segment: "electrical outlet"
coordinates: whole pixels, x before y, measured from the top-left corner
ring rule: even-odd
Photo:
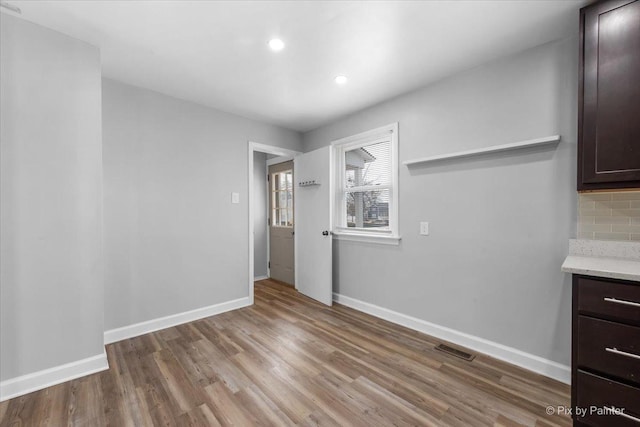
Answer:
[[[420,222],[420,234],[423,235],[429,235],[429,223],[427,222]]]
[[[240,202],[239,193],[235,192],[232,192],[231,195],[231,200],[232,204],[237,204]]]

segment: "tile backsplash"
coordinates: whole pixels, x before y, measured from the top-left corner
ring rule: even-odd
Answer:
[[[597,193],[582,193],[578,195],[578,239],[586,239],[626,241],[640,241],[640,190],[634,191]]]

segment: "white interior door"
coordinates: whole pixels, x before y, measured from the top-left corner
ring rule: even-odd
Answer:
[[[297,156],[294,160],[294,170],[296,190],[295,216],[295,263],[296,287],[301,293],[327,305],[332,305],[332,205],[333,197],[331,153],[332,147],[328,146]]]

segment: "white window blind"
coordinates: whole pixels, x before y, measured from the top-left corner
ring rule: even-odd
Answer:
[[[350,149],[344,151],[344,165],[345,169],[344,190],[344,196],[346,220],[346,226],[352,228],[370,228],[389,229],[389,215],[390,193],[392,189],[391,171],[391,141],[387,140]]]

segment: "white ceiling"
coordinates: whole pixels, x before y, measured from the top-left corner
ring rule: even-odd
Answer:
[[[263,120],[300,131],[310,130],[337,118],[495,58],[554,40],[577,34],[578,10],[586,0],[531,1],[233,1],[7,1],[23,9],[21,17],[101,47],[104,76],[248,117]],[[287,45],[283,51],[274,53],[266,45],[272,37],[281,37]],[[349,82],[343,86],[336,85],[333,78],[339,74],[349,76]]]

